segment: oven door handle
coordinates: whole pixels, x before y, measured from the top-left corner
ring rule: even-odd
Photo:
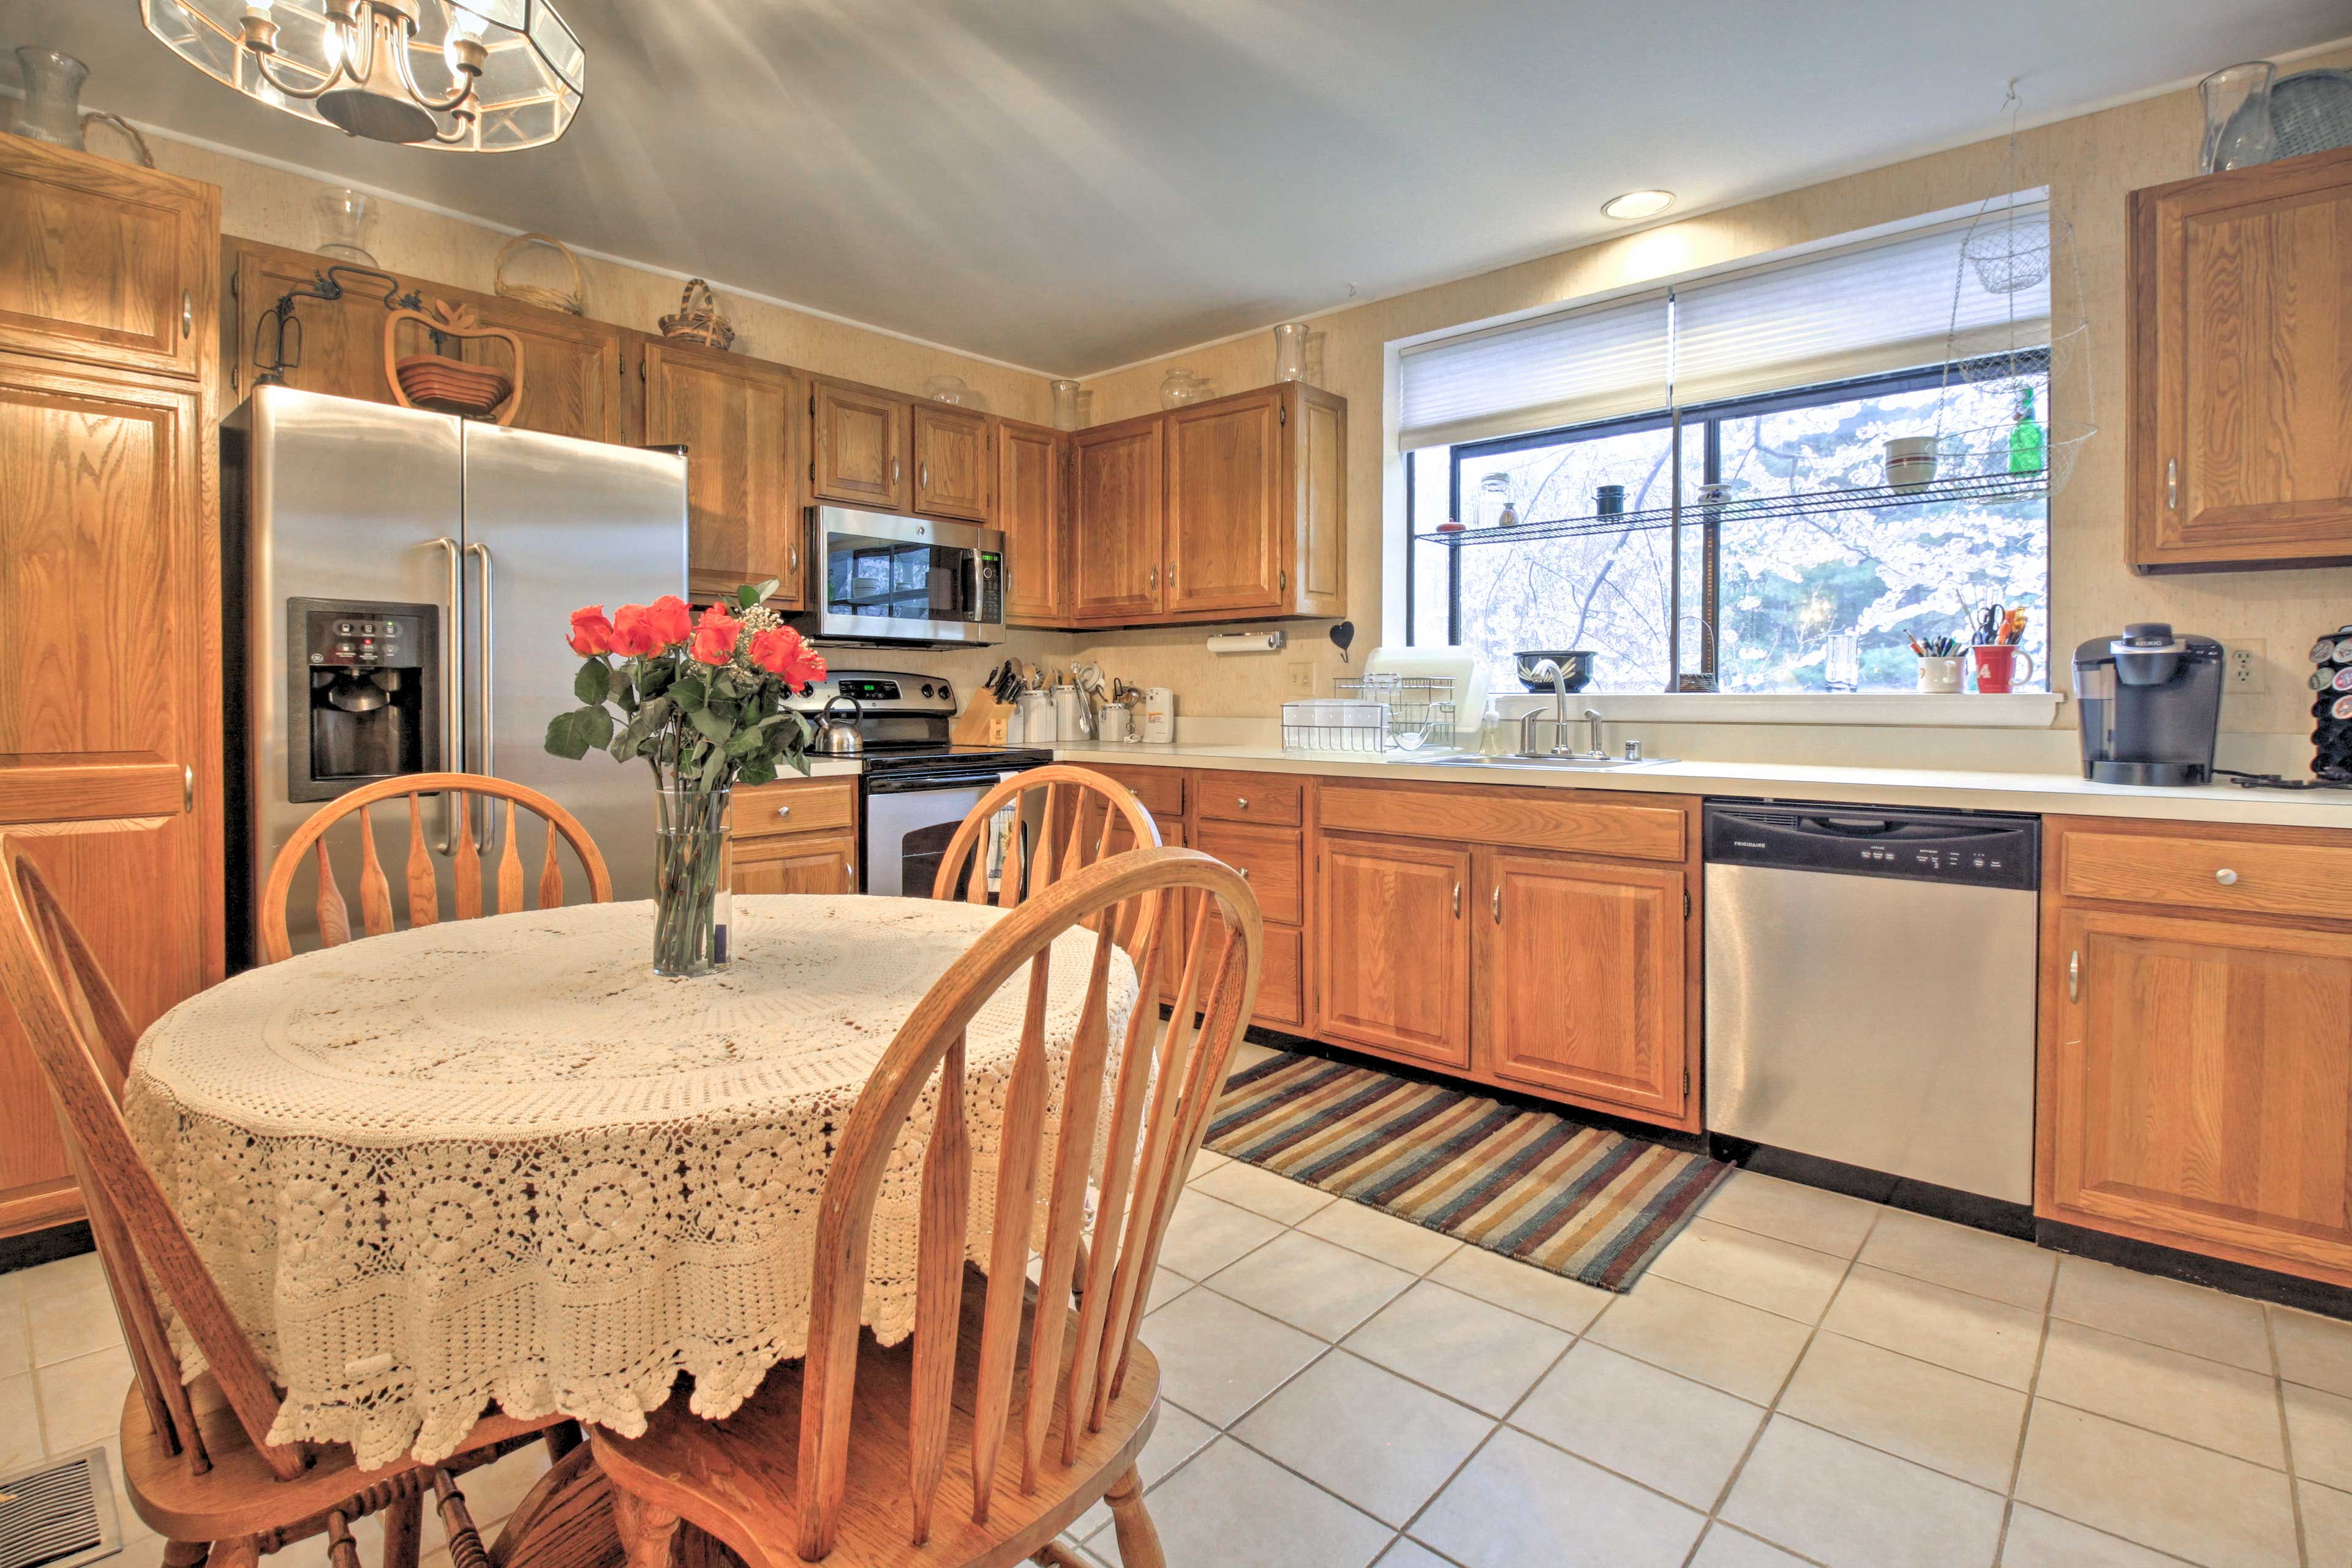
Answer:
[[[865,785],[867,794],[877,795],[936,792],[962,789],[978,789],[984,792],[1004,779],[1022,770],[990,770],[981,771],[940,772],[903,774],[866,775]]]

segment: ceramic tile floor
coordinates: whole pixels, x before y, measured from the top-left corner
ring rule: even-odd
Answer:
[[[1144,1334],[1163,1365],[1165,1408],[1142,1465],[1171,1568],[2342,1568],[2352,1560],[2352,1325],[2147,1277],[1742,1172],[1627,1295],[1612,1297],[1204,1153],[1171,1231]],[[0,1277],[0,1472],[112,1438],[129,1372],[92,1258]],[[534,1447],[467,1480],[468,1500],[489,1537],[544,1465]],[[1097,1508],[1075,1531],[1097,1561],[1118,1563],[1108,1515]],[[149,1568],[160,1549],[125,1508],[128,1568]],[[274,1568],[318,1568],[316,1541],[271,1559]]]

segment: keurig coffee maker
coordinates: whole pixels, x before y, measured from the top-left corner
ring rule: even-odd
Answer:
[[[2176,635],[2167,623],[2127,624],[2121,637],[2084,642],[2074,655],[2074,684],[2079,703],[2084,777],[2098,782],[2147,785],[2198,785],[2211,783],[2222,683],[2223,647],[2211,637]]]

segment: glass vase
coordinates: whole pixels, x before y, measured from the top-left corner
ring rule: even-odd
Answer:
[[[2265,60],[2229,67],[2204,78],[2199,88],[2205,116],[2205,131],[2200,159],[2200,173],[2213,174],[2270,162],[2276,154],[2276,137],[2271,112],[2271,95],[2276,67]]]
[[[1072,432],[1078,428],[1080,383],[1071,379],[1057,379],[1051,383],[1053,420],[1055,429]]]
[[[84,63],[59,52],[37,46],[26,45],[16,48],[24,94],[13,129],[16,134],[79,151],[85,147],[78,97],[89,72]]]
[[[1280,381],[1303,381],[1306,376],[1306,353],[1308,332],[1307,324],[1302,321],[1278,323],[1273,330],[1276,345],[1276,378]]]
[[[674,977],[701,977],[726,968],[731,960],[731,790],[664,786],[656,790],[658,814],[655,862],[656,925],[654,967],[657,974]]]

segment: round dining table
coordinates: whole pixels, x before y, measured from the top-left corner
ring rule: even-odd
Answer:
[[[349,1443],[360,1466],[444,1458],[490,1404],[524,1419],[558,1412],[633,1435],[688,1372],[698,1414],[722,1417],[805,1344],[817,1199],[840,1134],[879,1058],[925,992],[1002,913],[986,906],[870,897],[748,896],[733,900],[732,966],[695,980],[653,974],[651,903],[593,904],[442,923],[361,940],[245,973],[178,1005],[142,1037],[125,1089],[124,1110],[136,1142],[286,1395],[276,1437]],[[876,1206],[864,1319],[886,1343],[904,1338],[914,1323],[919,1163],[931,1123],[936,1085],[927,1086],[895,1149]],[[1029,988],[1024,968],[983,1005],[967,1032],[966,1116],[972,1144],[971,1257],[983,1262],[992,1227],[997,1131]],[[1058,1125],[1060,1072],[1079,1020],[1096,937],[1082,929],[1058,937],[1049,957],[1047,1139]],[[1125,955],[1114,955],[1107,1000],[1115,1052],[1138,988]]]

